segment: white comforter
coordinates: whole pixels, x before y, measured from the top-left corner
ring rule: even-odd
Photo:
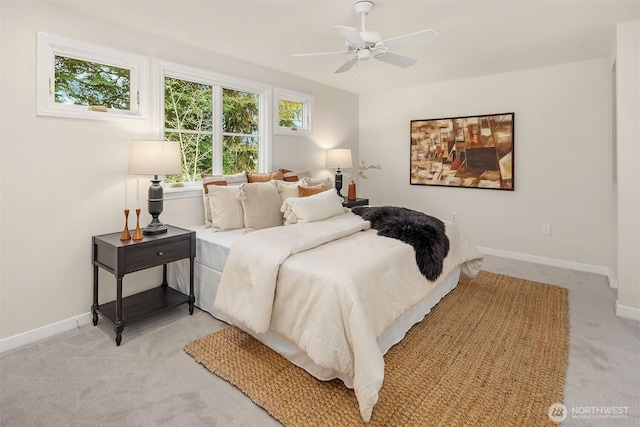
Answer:
[[[346,213],[323,221],[271,228],[252,232],[239,239],[232,247],[223,272],[214,307],[228,316],[239,326],[259,334],[271,329],[295,343],[318,365],[344,373],[353,382],[345,385],[354,388],[363,420],[369,421],[384,377],[384,361],[376,340],[388,326],[427,295],[437,283],[459,264],[467,275],[475,275],[477,267],[472,261],[481,259],[480,253],[462,237],[456,224],[446,222],[446,232],[450,242],[450,251],[444,262],[442,274],[436,282],[428,281],[420,272],[415,261],[415,252],[411,246],[395,239],[378,236],[368,223],[352,213]]]

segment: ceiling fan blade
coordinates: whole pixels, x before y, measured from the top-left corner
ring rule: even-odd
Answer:
[[[358,62],[358,57],[354,57],[350,59],[334,72],[335,73],[340,73],[345,72],[349,70]]]
[[[334,26],[333,28],[338,31],[341,36],[346,40],[349,45],[354,46],[364,46],[365,42],[362,38],[359,32],[355,28],[343,26]]]
[[[292,54],[291,57],[302,57],[319,56],[328,55],[343,54],[347,54],[352,52],[348,50],[343,50],[341,51],[320,52],[312,53],[308,53]]]
[[[407,56],[391,52],[386,52],[385,54],[380,56],[376,56],[376,58],[384,62],[404,68],[414,65],[418,59]]]
[[[387,49],[395,49],[415,46],[434,43],[438,40],[439,34],[433,30],[430,29],[389,39],[382,42]]]

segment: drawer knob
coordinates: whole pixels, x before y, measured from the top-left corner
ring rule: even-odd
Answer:
[[[162,251],[160,251],[156,254],[159,256],[160,256],[164,255]]]

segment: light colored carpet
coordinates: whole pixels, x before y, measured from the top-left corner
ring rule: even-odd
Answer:
[[[277,422],[235,387],[205,370],[182,350],[186,344],[222,328],[226,325],[198,309],[189,317],[187,306],[183,306],[162,315],[125,328],[121,347],[115,347],[112,327],[102,320],[97,326],[87,325],[0,355],[0,426],[14,426],[280,426]],[[483,270],[566,287],[569,291],[570,346],[563,403],[569,408],[604,407],[627,407],[626,418],[567,418],[562,426],[640,426],[640,322],[616,317],[614,311],[616,291],[610,288],[603,276],[486,255]]]
[[[402,341],[391,349],[385,357],[385,379],[369,425],[376,426],[498,425],[515,427],[553,425],[547,414],[549,406],[562,400],[568,349],[568,320],[567,289],[485,272],[480,272],[474,280],[463,277],[459,285],[436,306],[424,321],[414,326]],[[349,390],[338,380],[325,382],[317,380],[247,334],[234,327],[229,327],[188,344],[184,350],[209,370],[235,385],[286,426],[309,427],[324,425],[349,426],[364,426],[353,390]]]

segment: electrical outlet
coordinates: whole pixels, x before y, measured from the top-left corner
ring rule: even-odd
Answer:
[[[551,224],[549,223],[541,223],[541,234],[548,235],[552,234],[551,233]]]
[[[458,221],[458,217],[457,212],[451,212],[451,220],[452,222],[456,222]]]

